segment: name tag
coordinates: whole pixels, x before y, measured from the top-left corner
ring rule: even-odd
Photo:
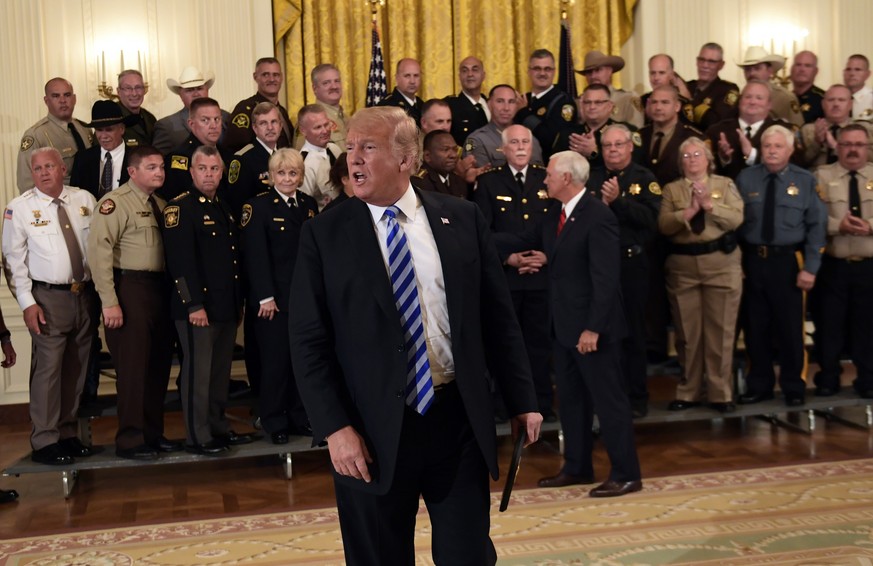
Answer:
[[[275,218],[274,216],[273,221],[278,222],[283,222],[286,220],[283,218]]]
[[[507,202],[511,202],[512,201],[512,197],[510,196],[506,196],[498,195],[497,194],[496,199],[499,200]]]

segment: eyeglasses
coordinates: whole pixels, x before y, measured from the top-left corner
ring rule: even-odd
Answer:
[[[529,70],[539,73],[542,72],[551,72],[555,71],[555,67],[543,67],[537,66],[535,67],[529,67]]]
[[[119,91],[128,92],[135,92],[139,93],[145,91],[145,87],[142,85],[138,85],[136,86],[129,86],[119,87],[118,89]]]
[[[612,101],[608,100],[582,100],[581,103],[583,105],[590,106],[594,105],[595,106],[600,106],[608,103]]]
[[[869,145],[865,142],[839,142],[837,146],[844,148],[857,149],[861,149],[866,147]]]
[[[687,159],[698,158],[704,155],[702,151],[696,151],[692,153],[683,153],[682,156],[683,159]]]
[[[609,143],[605,143],[601,144],[602,150],[608,150],[614,148],[619,149],[631,142],[625,141],[621,141],[619,142]]]
[[[718,60],[710,59],[698,56],[696,59],[697,62],[702,64],[704,63],[712,65],[716,65],[722,62],[722,60]]]

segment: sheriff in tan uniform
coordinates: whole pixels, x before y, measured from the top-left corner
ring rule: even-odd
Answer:
[[[164,248],[160,230],[161,212],[166,203],[153,194],[164,182],[163,158],[155,148],[141,147],[132,149],[129,158],[130,181],[99,200],[88,243],[89,256],[92,260],[92,275],[102,303],[106,338],[117,373],[118,411],[119,426],[116,436],[116,454],[121,457],[140,460],[156,458],[159,451],[182,450],[182,445],[168,442],[163,436],[163,406],[168,384],[172,352],[172,329],[169,311],[169,290],[164,271]]]
[[[90,129],[77,119],[66,122],[50,114],[40,120],[24,132],[21,140],[17,166],[17,183],[19,192],[23,193],[34,186],[30,165],[31,156],[33,151],[41,147],[51,147],[56,149],[60,152],[67,170],[64,180],[65,184],[69,183],[75,155],[79,149],[72,133],[69,128],[74,127],[84,144],[83,150],[89,148],[93,143],[93,136]]]

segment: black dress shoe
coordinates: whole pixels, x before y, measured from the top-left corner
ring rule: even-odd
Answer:
[[[785,394],[785,405],[789,407],[797,407],[805,405],[805,399],[803,395],[793,395]]]
[[[135,460],[154,460],[158,458],[158,450],[148,445],[145,444],[131,448],[126,449],[116,448],[116,456],[126,459]]]
[[[860,390],[856,390],[856,392],[860,398],[867,399],[873,399],[873,389],[862,389]]]
[[[594,479],[590,477],[572,475],[562,472],[554,476],[546,477],[539,480],[537,486],[543,488],[551,488],[594,483]]]
[[[14,501],[18,499],[19,495],[15,490],[4,490],[0,489],[0,504],[5,503],[9,503]]]
[[[711,408],[721,413],[733,413],[736,409],[734,402],[713,402],[709,404],[710,408]]]
[[[672,411],[680,411],[685,410],[699,406],[701,403],[693,401],[678,400],[671,401],[668,405],[667,410]]]
[[[629,493],[640,491],[642,488],[642,482],[638,480],[627,482],[618,482],[613,480],[610,480],[592,489],[588,494],[592,497],[615,497],[625,495]]]
[[[190,453],[202,455],[214,456],[229,451],[229,446],[223,442],[217,439],[213,439],[206,443],[191,445],[185,445],[185,450]]]
[[[149,445],[158,452],[169,453],[178,452],[184,450],[184,443],[181,441],[170,440],[164,437],[162,437],[155,443]]]
[[[648,405],[647,401],[643,400],[631,400],[631,404],[632,418],[642,418],[648,415]]]
[[[32,461],[43,464],[50,465],[70,465],[74,463],[73,457],[66,453],[57,443],[32,451]]]
[[[69,437],[71,438],[62,439],[57,443],[63,451],[73,457],[88,457],[94,454],[96,452],[90,447],[86,446],[76,437]]]
[[[233,430],[229,430],[225,435],[213,435],[214,440],[222,443],[226,446],[231,446],[247,444],[254,442],[255,436],[251,434],[236,434]]]
[[[753,404],[768,400],[772,400],[774,398],[774,394],[772,392],[764,393],[755,393],[752,392],[741,395],[739,398],[738,401],[739,404]]]
[[[828,397],[836,395],[839,391],[839,387],[820,386],[822,387],[816,387],[814,393],[815,397]]]
[[[283,445],[289,443],[288,432],[286,431],[279,431],[271,434],[271,443],[278,445]]]

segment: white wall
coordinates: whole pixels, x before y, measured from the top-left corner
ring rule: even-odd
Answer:
[[[0,12],[0,113],[0,205],[18,195],[15,182],[17,153],[23,131],[47,113],[42,99],[44,83],[51,77],[62,76],[72,81],[78,100],[74,116],[88,122],[92,105],[97,99],[98,59],[102,51],[106,54],[107,75],[118,75],[120,51],[123,47],[126,67],[136,67],[137,50],[147,63],[144,70],[150,86],[143,105],[160,118],[181,108],[180,99],[166,88],[166,78],[177,78],[184,67],[190,65],[214,72],[217,80],[209,93],[229,111],[238,101],[256,92],[252,75],[254,63],[259,57],[274,55],[271,0],[1,0]],[[0,371],[0,404],[26,403],[28,399],[28,377],[30,361],[30,338],[24,326],[20,310],[4,283],[0,285],[0,306],[7,324],[13,332],[13,342],[18,354],[18,363],[13,369]]]

